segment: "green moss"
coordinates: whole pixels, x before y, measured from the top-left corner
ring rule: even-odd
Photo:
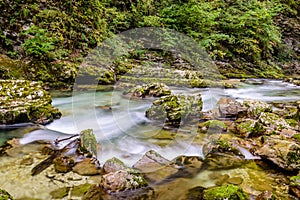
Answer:
[[[13,200],[14,199],[7,191],[0,189],[0,200]]]
[[[204,200],[225,200],[223,199],[232,200],[237,200],[237,199],[241,200],[245,200],[249,199],[245,192],[239,187],[231,184],[227,185],[211,188],[204,191]]]
[[[300,176],[292,176],[290,179],[290,184],[291,186],[295,186],[299,187],[300,185]]]
[[[285,120],[290,126],[294,127],[298,125],[298,121],[294,119],[285,119]]]
[[[300,134],[294,134],[293,137],[295,139],[299,142],[300,142]]]
[[[232,146],[229,141],[225,140],[221,140],[221,139],[217,141],[216,144],[218,145],[218,149],[222,151],[222,152],[231,151],[233,149]]]

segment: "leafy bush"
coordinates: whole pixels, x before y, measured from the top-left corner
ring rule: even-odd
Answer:
[[[49,34],[47,33],[45,29],[42,29],[35,26],[31,26],[26,32],[25,30],[25,34],[29,37],[21,46],[25,53],[31,56],[39,58],[44,58],[48,52],[53,51],[55,48],[54,44],[56,41],[56,39],[48,36]]]

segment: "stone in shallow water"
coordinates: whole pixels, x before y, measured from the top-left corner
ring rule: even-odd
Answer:
[[[146,152],[144,156],[133,165],[133,168],[137,169],[143,174],[148,181],[153,182],[158,182],[162,181],[173,174],[177,173],[179,169],[175,169],[172,165],[171,167],[171,161],[167,160],[157,153],[155,151],[151,150],[151,151]]]
[[[108,173],[108,174],[103,175],[102,180],[101,178],[100,186],[104,188],[104,189],[112,192],[116,192],[126,190],[130,190],[139,188],[144,187],[148,185],[147,181],[137,172],[126,170],[119,170],[117,171]]]
[[[204,192],[205,188],[200,186],[199,186],[192,188],[188,190],[186,196],[186,200],[198,200],[203,199]]]
[[[124,170],[124,169],[128,168],[122,161],[115,157],[112,158],[108,160],[104,163],[103,168],[104,173],[108,173],[113,172],[120,170]]]
[[[181,124],[179,123],[184,123],[189,122],[199,115],[200,115],[200,111],[202,110],[202,99],[200,94],[198,95],[168,95],[155,100],[150,108],[146,110],[146,117],[153,120],[161,120],[166,121],[167,124],[171,124],[172,126],[177,127]]]
[[[82,198],[82,200],[139,200],[143,199],[144,200],[154,200],[155,198],[155,194],[154,190],[150,187],[144,187],[133,190],[127,190],[116,192],[109,192],[104,189],[98,185],[94,185],[86,192]]]
[[[227,181],[228,183],[236,185],[240,185],[243,181],[244,180],[240,177],[231,177],[233,178],[229,178]]]
[[[73,172],[77,173],[81,175],[87,176],[100,174],[100,169],[98,164],[97,161],[94,160],[90,158],[86,158],[82,161],[77,163],[73,168]]]

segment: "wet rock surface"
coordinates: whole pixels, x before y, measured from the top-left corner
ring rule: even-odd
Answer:
[[[0,106],[0,124],[12,124],[17,123],[32,122],[40,124],[46,124],[56,119],[60,118],[61,114],[59,110],[51,105],[51,97],[49,93],[44,90],[38,82],[34,82],[22,80],[0,80],[0,97],[1,101]]]
[[[170,125],[175,127],[179,126],[180,123],[184,123],[194,118],[198,115],[199,115],[201,110],[202,110],[202,103],[203,105],[202,99],[200,94],[198,95],[170,95],[162,97],[156,100],[155,100],[150,108],[146,110],[146,115],[149,119],[158,120],[166,120],[166,125]]]

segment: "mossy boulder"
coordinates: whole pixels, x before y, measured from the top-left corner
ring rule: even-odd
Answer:
[[[300,169],[300,145],[293,141],[286,140],[276,136],[271,136],[269,137],[264,137],[264,142],[262,147],[255,152],[255,154],[260,156],[263,158],[268,160],[272,162],[279,167],[285,170],[291,171],[298,170]]]
[[[149,109],[146,110],[146,117],[147,117],[154,120],[166,120],[166,123],[170,123],[172,125],[176,127],[180,125],[181,122],[185,122],[194,117],[198,115],[202,109],[202,103],[203,105],[202,99],[200,94],[198,95],[170,95],[162,97],[154,101],[152,105]]]
[[[112,158],[108,160],[104,163],[103,168],[104,173],[117,172],[115,171],[122,170],[126,170],[124,169],[128,168],[122,161],[115,157]]]
[[[136,87],[126,92],[123,93],[126,95],[128,95],[132,97],[144,98],[147,97],[157,97],[166,96],[171,94],[171,90],[170,89],[166,84],[162,83],[150,83],[148,84],[144,84],[140,86],[136,86]]]
[[[232,200],[245,200],[249,199],[248,195],[238,186],[232,185],[233,184],[228,184],[228,185],[213,187],[205,190],[204,192],[203,199],[206,200],[225,200],[223,199]]]
[[[235,124],[237,134],[242,136],[246,138],[251,137],[256,137],[262,135],[265,131],[266,130],[264,126],[259,122],[257,120],[249,119],[245,119],[247,120]]]
[[[265,102],[261,101],[249,100],[247,100],[243,102],[243,105],[247,107],[247,111],[248,117],[250,117],[256,119],[259,117],[262,112],[272,112],[272,105],[269,104]]]
[[[59,110],[51,105],[52,100],[50,94],[43,89],[41,85],[37,82],[28,81],[22,80],[0,80],[0,100],[1,98],[0,107],[0,124],[9,124],[27,122],[32,122],[42,124],[46,124],[51,122],[55,119],[60,118],[61,114]]]
[[[199,127],[200,132],[206,133],[207,132],[223,132],[227,130],[227,126],[224,122],[217,120],[208,120],[208,121],[200,123],[199,123],[198,127]]]
[[[272,129],[276,130],[289,129],[290,127],[288,123],[286,122],[284,118],[282,118],[278,115],[274,113],[266,112],[262,112],[259,117],[259,122],[264,125],[271,128]]]

